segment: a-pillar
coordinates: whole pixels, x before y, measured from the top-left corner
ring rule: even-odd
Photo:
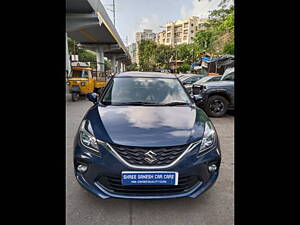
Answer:
[[[116,72],[116,56],[114,55],[112,55],[111,64],[113,74],[117,73]]]
[[[97,70],[98,74],[99,74],[103,75],[105,71],[104,70],[104,51],[103,46],[99,45],[98,47],[97,45],[96,52],[96,56],[97,66]]]

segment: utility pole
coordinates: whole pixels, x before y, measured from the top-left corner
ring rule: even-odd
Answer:
[[[115,0],[113,0],[113,13],[114,25],[115,27]]]
[[[176,54],[175,59],[175,70],[177,74],[177,46],[175,42],[175,56]]]

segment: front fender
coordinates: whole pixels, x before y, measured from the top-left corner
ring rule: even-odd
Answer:
[[[228,92],[228,90],[223,88],[215,88],[213,89],[209,89],[204,92],[206,93],[202,93],[206,96],[206,99],[207,101],[208,97],[215,94],[218,95],[218,94],[223,96],[228,99],[229,102],[232,103],[232,99],[233,100]]]

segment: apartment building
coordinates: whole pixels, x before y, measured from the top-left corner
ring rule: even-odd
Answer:
[[[156,35],[156,42],[159,44],[170,45],[172,46],[180,44],[189,44],[193,42],[193,40],[192,40],[198,30],[199,31],[205,29],[205,25],[204,25],[207,21],[207,19],[199,19],[201,18],[195,16],[191,16],[183,20],[179,20],[175,22],[166,23],[165,30],[161,32]]]
[[[137,44],[135,43],[133,43],[128,46],[129,55],[130,53],[132,63],[137,63],[138,59],[137,52]]]
[[[144,29],[143,32],[136,32],[136,49],[135,60],[135,64],[136,62],[138,66],[139,64],[139,60],[138,45],[141,41],[142,40],[149,40],[147,39],[151,40],[156,41],[156,34],[151,31],[153,30],[149,29]]]
[[[148,40],[146,39],[154,40],[154,42],[156,38],[156,34],[151,31],[153,30],[148,29],[144,29],[143,32],[137,32],[136,35],[136,41],[137,43],[141,41],[142,40]]]

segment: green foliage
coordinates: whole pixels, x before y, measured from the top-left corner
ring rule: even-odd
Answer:
[[[78,53],[79,61],[84,62],[95,62],[96,60],[96,53],[92,51],[84,49],[78,49]]]
[[[70,55],[74,54],[78,54],[79,60],[79,61],[86,62],[96,62],[96,53],[92,51],[85,49],[79,49],[76,42],[70,38],[67,39],[68,43],[68,47],[69,53]]]
[[[163,69],[168,69],[170,67],[169,62],[172,55],[175,55],[175,50],[171,46],[161,45],[157,45],[156,48],[155,55],[157,66]]]
[[[136,63],[132,63],[134,64],[131,64],[126,67],[127,71],[138,71],[138,65]]]
[[[194,41],[200,50],[201,51],[206,51],[210,52],[213,51],[212,46],[213,41],[216,39],[215,32],[214,30],[208,29],[206,30],[205,30],[197,32],[193,40],[195,40]]]
[[[104,59],[104,64],[105,72],[107,70],[111,70],[112,68],[111,61],[106,59]]]
[[[226,54],[234,54],[234,42],[233,41],[229,43],[228,42],[225,46],[224,44],[223,50],[223,53]]]
[[[210,12],[207,29],[206,30],[197,32],[194,38],[194,41],[197,45],[200,51],[205,51],[215,55],[226,54],[230,54],[227,52],[233,52],[234,46],[234,6],[227,7],[228,0],[225,0],[220,3],[221,8]]]
[[[75,41],[70,38],[67,38],[68,46],[68,50],[70,55],[73,54],[74,54],[74,49],[76,53],[78,50],[77,46],[76,45]],[[75,50],[74,48],[75,45]]]
[[[140,69],[143,71],[154,71],[156,66],[156,47],[157,47],[156,43],[152,40],[142,40],[139,44],[138,46],[139,50],[139,59]]]
[[[190,68],[190,64],[185,63],[179,67],[178,70],[183,73],[186,73]]]

